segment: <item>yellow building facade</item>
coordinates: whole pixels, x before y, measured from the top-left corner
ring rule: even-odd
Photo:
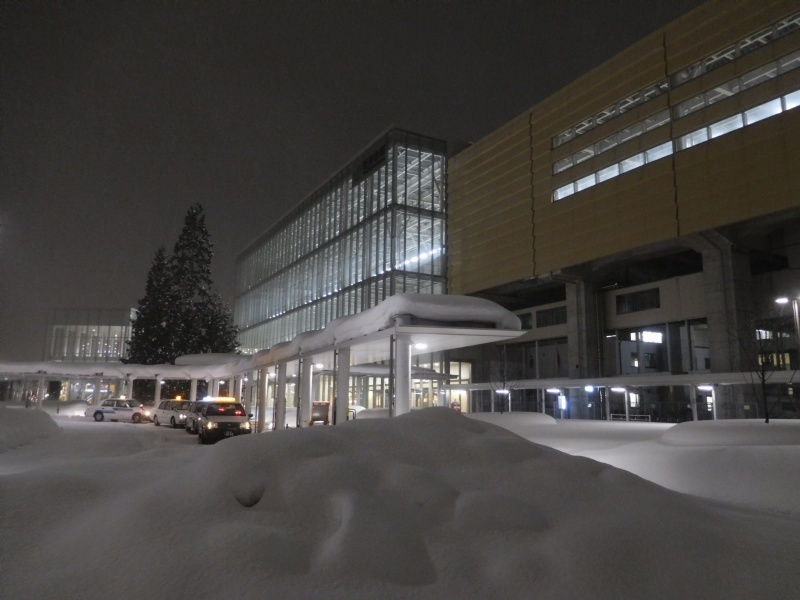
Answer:
[[[749,336],[754,319],[768,317],[776,296],[800,297],[800,123],[800,0],[777,2],[745,1],[710,1],[635,44],[467,148],[448,162],[448,292],[484,296],[530,316],[532,330],[526,341],[541,344],[562,340],[565,365],[553,371],[558,376],[576,377],[621,375],[636,362],[636,374],[643,374],[641,356],[629,362],[621,340],[658,329],[665,344],[671,330],[673,337],[654,373],[725,372],[746,369],[745,346],[731,340]],[[536,328],[537,312],[564,309],[565,319]],[[755,416],[744,398],[728,400],[729,415]],[[778,352],[787,369],[797,367],[796,331],[788,353]],[[539,364],[536,373],[524,372],[522,380],[543,375]],[[656,289],[658,298],[645,299],[645,292]],[[519,358],[527,367],[537,361]],[[677,297],[695,299],[678,304]]]

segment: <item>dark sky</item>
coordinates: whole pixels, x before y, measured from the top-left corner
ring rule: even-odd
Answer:
[[[52,307],[136,307],[157,246],[173,247],[190,204],[202,203],[215,247],[213,277],[224,298],[232,301],[235,257],[246,245],[344,165],[369,142],[393,124],[443,139],[476,141],[620,50],[700,4],[700,0],[397,1],[353,0],[254,2],[202,1],[31,2],[0,0],[0,117],[0,360],[41,360],[47,312]]]

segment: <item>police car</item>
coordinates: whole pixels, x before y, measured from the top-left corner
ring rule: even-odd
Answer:
[[[117,421],[130,421],[137,423],[151,419],[151,410],[133,401],[123,398],[110,398],[103,401],[100,405],[87,407],[85,411],[85,416],[94,418],[94,420],[99,422],[104,420]]]
[[[251,433],[252,429],[250,419],[251,415],[246,414],[244,407],[235,398],[227,397],[211,397],[198,402],[200,409],[195,416],[195,426],[198,431],[199,442],[203,444],[212,443],[224,438]]]

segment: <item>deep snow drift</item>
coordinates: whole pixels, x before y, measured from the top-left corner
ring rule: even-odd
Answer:
[[[63,433],[0,454],[0,557],[0,597],[9,599],[246,598],[636,598],[793,598],[799,585],[800,521],[790,516],[740,508],[670,491],[617,468],[534,444],[498,426],[444,409],[425,409],[394,419],[357,420],[337,426],[281,431],[226,440],[211,447],[200,447],[181,431],[59,417]],[[663,448],[685,447],[687,434],[667,428]],[[102,431],[101,444],[91,456],[74,447]],[[555,436],[562,424],[541,424]],[[59,453],[45,461],[39,447]],[[781,439],[774,449],[797,448]],[[39,467],[25,461],[34,456],[40,460]]]

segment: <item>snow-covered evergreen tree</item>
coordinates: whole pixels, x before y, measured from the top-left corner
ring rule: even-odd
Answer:
[[[173,255],[167,259],[163,247],[159,249],[149,275],[145,296],[140,302],[139,316],[134,324],[129,350],[129,362],[144,364],[174,363],[176,357],[189,354],[234,352],[239,344],[236,340],[237,331],[230,311],[212,287],[211,266],[213,247],[205,222],[205,217],[201,204],[194,204],[187,213],[183,228],[174,247]]]
[[[160,364],[174,361],[175,356],[173,331],[178,317],[175,311],[175,294],[171,268],[164,247],[160,246],[157,251],[147,278],[144,297],[139,300],[136,318],[132,324],[132,333],[128,348],[128,357],[126,362],[140,364]]]

